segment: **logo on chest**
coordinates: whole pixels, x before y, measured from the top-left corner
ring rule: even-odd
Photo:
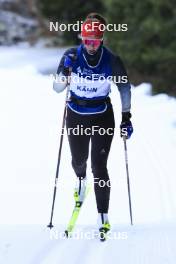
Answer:
[[[92,80],[98,80],[102,78],[100,77],[105,77],[106,73],[105,75],[105,72],[97,73],[91,69],[83,68],[82,70],[80,66],[79,66],[76,71],[77,71],[77,75],[84,78]]]

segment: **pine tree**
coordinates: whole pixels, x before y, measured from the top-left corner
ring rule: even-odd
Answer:
[[[144,81],[151,82],[153,85],[153,92],[164,92],[169,94],[176,95],[176,76],[175,72],[176,60],[176,37],[175,33],[176,23],[176,5],[173,0],[147,0],[143,1],[123,0],[111,0],[108,10],[108,21],[112,23],[128,23],[128,32],[115,32],[107,34],[110,45],[117,53],[123,57],[128,67],[130,78],[133,83],[138,83]]]
[[[83,21],[89,12],[98,12],[102,13],[104,10],[104,5],[102,0],[87,1],[83,0],[72,0],[71,2],[67,2],[63,0],[40,0],[39,3],[40,8],[45,17],[49,20],[55,22],[63,23],[68,24],[76,23],[76,21]],[[78,37],[78,32],[71,31],[69,32],[66,31],[63,36],[66,44],[76,44],[79,42]]]

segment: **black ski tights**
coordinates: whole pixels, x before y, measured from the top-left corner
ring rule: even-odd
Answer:
[[[72,166],[77,176],[82,178],[86,177],[86,172],[87,162],[89,151],[89,144],[91,140],[91,166],[94,177],[94,187],[97,205],[98,213],[108,213],[110,194],[110,182],[108,173],[107,168],[107,161],[114,132],[114,125],[115,127],[113,110],[110,104],[108,108],[104,113],[99,114],[87,115],[82,115],[74,112],[68,107],[67,111],[66,124],[68,136],[69,143],[72,157]]]

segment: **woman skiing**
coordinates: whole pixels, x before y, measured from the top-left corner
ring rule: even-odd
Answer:
[[[133,131],[132,124],[130,120],[131,116],[130,110],[131,106],[131,88],[128,80],[126,71],[120,58],[114,54],[103,45],[104,30],[102,30],[106,25],[105,19],[100,15],[96,13],[91,13],[86,18],[82,26],[81,35],[82,42],[80,46],[68,49],[64,54],[60,62],[57,72],[59,77],[68,76],[71,68],[70,91],[70,97],[67,106],[66,126],[72,159],[72,166],[77,177],[77,183],[75,188],[75,192],[78,196],[77,202],[81,205],[85,196],[86,184],[86,170],[90,141],[91,143],[91,166],[94,179],[94,187],[100,227],[100,231],[105,233],[110,230],[110,226],[108,218],[108,214],[110,194],[110,190],[109,177],[107,167],[107,162],[115,127],[113,109],[109,95],[111,85],[109,79],[110,76],[119,81],[119,76],[122,81],[117,84],[120,95],[122,107],[122,121],[120,127],[121,136],[124,135],[122,131],[126,131],[126,138],[130,137]],[[67,82],[59,81],[55,81],[53,87],[56,92],[61,92],[66,88]],[[80,133],[74,134],[74,128],[78,128]],[[100,181],[105,183],[102,188]]]

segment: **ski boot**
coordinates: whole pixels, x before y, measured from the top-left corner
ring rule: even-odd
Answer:
[[[76,205],[76,207],[81,207],[82,204],[84,200],[86,192],[86,185],[87,181],[86,178],[80,178],[82,177],[78,178],[77,177],[76,185],[74,191],[74,197]]]
[[[99,235],[100,241],[104,242],[106,240],[108,231],[110,231],[110,224],[108,218],[108,214],[103,213],[99,213],[99,224],[100,222]]]

